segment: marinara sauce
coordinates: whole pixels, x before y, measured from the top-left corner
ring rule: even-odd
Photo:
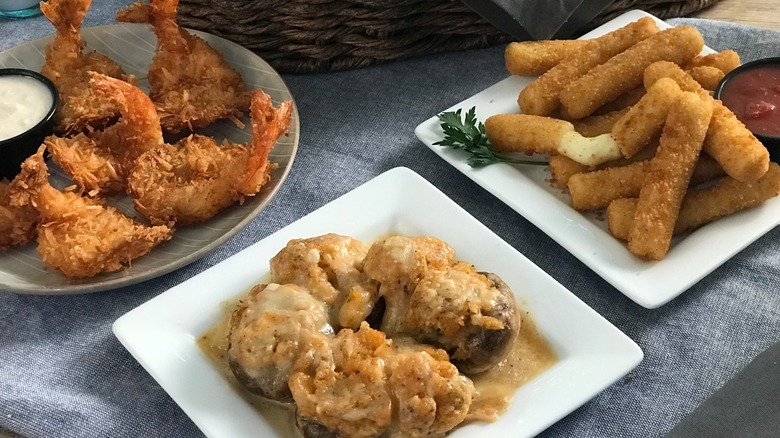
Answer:
[[[780,136],[780,65],[759,65],[735,75],[726,81],[720,93],[720,98],[724,105],[729,108],[746,127],[755,133],[774,136]]]

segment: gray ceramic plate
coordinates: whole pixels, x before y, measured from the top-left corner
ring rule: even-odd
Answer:
[[[257,196],[249,198],[243,204],[230,207],[206,223],[177,229],[171,240],[156,247],[148,254],[135,260],[129,269],[82,280],[70,280],[43,264],[33,243],[0,254],[0,290],[29,294],[71,294],[103,291],[132,284],[159,276],[191,263],[209,253],[253,220],[269,202],[278,190],[291,168],[299,140],[299,117],[295,109],[288,135],[281,137],[269,158],[279,166],[272,172],[271,179]],[[121,65],[126,72],[138,76],[138,86],[147,91],[146,73],[155,51],[156,37],[146,24],[119,24],[82,29],[82,36],[87,48],[109,56]],[[191,31],[205,40],[224,55],[225,59],[241,74],[250,89],[261,88],[271,96],[275,105],[284,100],[293,100],[286,85],[274,69],[254,53],[232,42],[206,33]],[[46,37],[0,52],[0,68],[25,68],[38,71],[44,63],[45,48],[52,38]],[[201,133],[236,143],[244,143],[250,140],[248,117],[243,117],[245,128],[241,130],[231,122],[216,123]],[[132,217],[138,217],[129,198],[117,197],[108,202]],[[52,166],[52,185],[63,187],[71,183],[56,166]]]

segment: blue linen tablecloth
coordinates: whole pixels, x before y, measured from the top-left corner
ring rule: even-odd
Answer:
[[[645,359],[634,371],[541,434],[546,437],[645,437],[665,435],[764,350],[780,340],[780,233],[776,227],[670,303],[657,310],[646,310],[629,300],[530,223],[431,152],[414,137],[415,125],[507,76],[503,66],[503,46],[485,49],[422,57],[353,71],[283,76],[297,102],[301,123],[300,147],[291,173],[270,205],[251,224],[211,254],[182,269],[138,285],[102,293],[73,296],[26,296],[0,291],[0,427],[31,437],[202,436],[201,432],[113,336],[110,325],[122,314],[224,259],[392,167],[406,166],[423,176],[638,343],[645,353]],[[764,56],[780,56],[780,34],[772,31],[706,20],[678,19],[670,22],[692,24],[701,30],[708,45],[717,50],[733,48],[747,61]],[[0,21],[0,51],[54,32],[44,17],[20,21]],[[114,12],[129,0],[94,1],[84,26],[112,23]]]

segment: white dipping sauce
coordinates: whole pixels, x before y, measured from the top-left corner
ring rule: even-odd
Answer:
[[[0,76],[0,141],[14,137],[33,127],[43,119],[51,108],[53,101],[53,97],[47,86],[34,78],[22,75]]]

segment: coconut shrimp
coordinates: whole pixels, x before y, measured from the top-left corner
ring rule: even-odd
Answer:
[[[227,64],[222,56],[204,41],[179,27],[176,21],[178,0],[152,0],[150,4],[136,2],[117,14],[118,21],[151,23],[158,38],[156,52],[148,72],[150,95],[159,111],[163,128],[167,133],[176,133],[206,126],[219,119],[236,117],[247,111],[250,105],[250,95],[240,75]]]
[[[83,197],[76,193],[67,191],[63,192],[51,186],[48,181],[48,170],[43,157],[45,146],[41,146],[37,152],[23,163],[21,172],[11,185],[11,204],[18,206],[33,205],[40,216],[40,222],[37,228],[37,249],[44,262],[70,278],[85,278],[126,268],[132,260],[147,253],[160,242],[170,239],[173,230],[166,226],[146,226],[136,222],[114,208],[103,204],[97,199]]]
[[[100,95],[108,97],[118,105],[121,116],[118,122],[102,131],[97,131],[86,134],[82,133],[70,138],[64,138],[53,136],[48,137],[45,142],[55,162],[63,168],[82,190],[94,195],[99,192],[106,193],[124,192],[126,188],[126,181],[138,157],[143,153],[163,144],[163,137],[159,119],[154,105],[146,94],[136,86],[123,81],[95,73],[90,73],[91,79],[90,84]]]
[[[6,250],[12,247],[25,244],[33,239],[35,235],[35,228],[38,222],[38,215],[36,209],[30,205],[20,206],[14,206],[10,204],[10,183],[6,178],[0,181],[0,251]]]
[[[50,44],[46,46],[45,62],[40,72],[55,84],[60,94],[59,106],[55,119],[55,132],[61,135],[70,135],[89,130],[101,128],[111,123],[118,115],[118,109],[112,100],[89,87],[88,71],[93,71],[124,80],[128,79],[120,66],[108,57],[100,54],[83,52],[84,44],[81,39],[81,28],[82,22],[91,4],[91,0],[50,0],[41,4],[41,10],[56,29],[56,34]]]
[[[128,180],[128,187],[136,209],[154,224],[187,224],[205,221],[236,201],[240,203],[248,196],[254,196],[270,178],[270,172],[276,165],[268,161],[268,155],[278,139],[289,127],[292,111],[292,102],[284,101],[275,109],[269,96],[260,90],[253,92],[251,114],[252,142],[247,145],[231,145],[226,142],[219,146],[213,138],[194,134],[183,139],[174,145],[165,144],[147,152],[140,156]]]

